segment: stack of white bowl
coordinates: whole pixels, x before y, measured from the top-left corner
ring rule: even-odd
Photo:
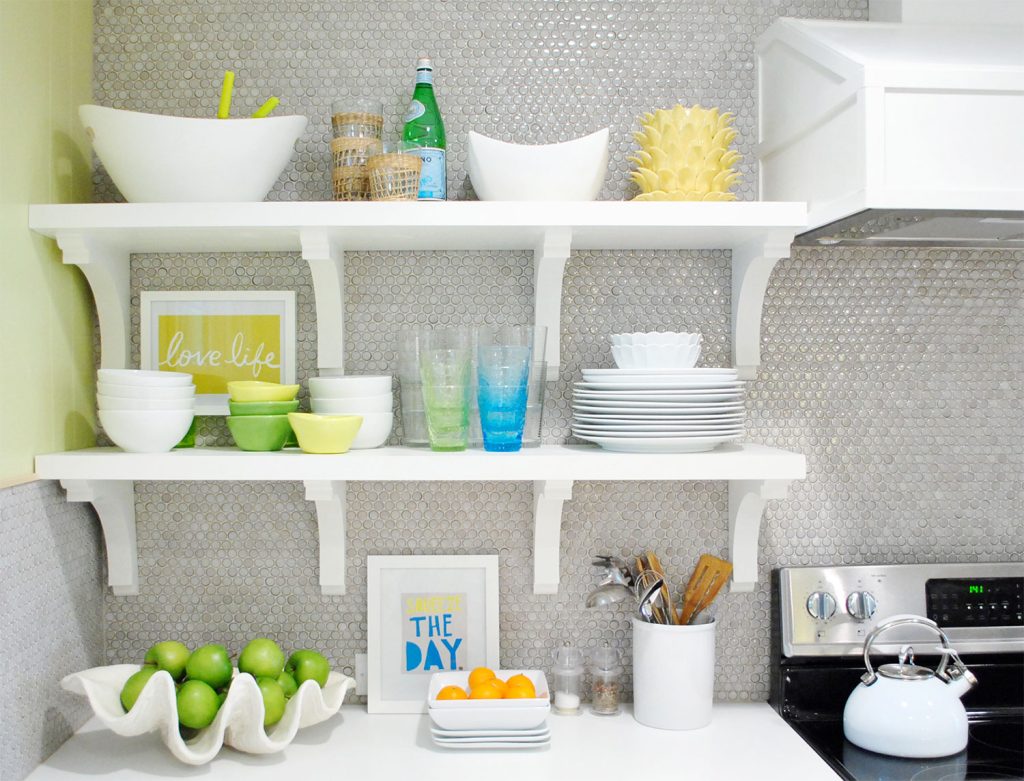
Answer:
[[[184,373],[138,370],[99,369],[98,373],[97,400],[99,419],[106,434],[116,445],[128,452],[149,453],[170,451],[183,439],[193,422],[195,389],[191,375]]]
[[[391,375],[375,376],[348,375],[350,376],[309,378],[309,386],[312,412],[321,415],[358,415],[363,418],[363,422],[350,449],[370,449],[385,445],[393,426],[393,408],[392,379]]]

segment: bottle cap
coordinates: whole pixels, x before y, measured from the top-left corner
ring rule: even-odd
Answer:
[[[582,673],[585,658],[581,651],[574,647],[566,640],[563,646],[557,649],[553,654],[555,671],[565,673]]]
[[[421,54],[417,61],[417,70],[428,69],[432,70],[432,62],[431,58],[427,55]]]
[[[592,650],[591,655],[593,668],[600,671],[609,672],[619,669],[620,657],[618,650],[605,641],[603,645]]]

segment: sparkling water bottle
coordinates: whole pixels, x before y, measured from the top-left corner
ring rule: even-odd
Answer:
[[[413,149],[419,154],[423,161],[418,200],[445,200],[447,195],[446,154],[445,131],[434,93],[433,84],[433,71],[431,59],[425,55],[417,58],[416,83],[412,100],[405,116],[403,139],[406,148]]]

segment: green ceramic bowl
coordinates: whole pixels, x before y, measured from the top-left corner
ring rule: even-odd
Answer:
[[[299,400],[285,401],[273,401],[241,402],[229,400],[229,408],[232,416],[249,416],[260,415],[264,416],[277,415],[284,415],[298,410]]]
[[[228,427],[238,447],[243,450],[264,452],[281,450],[291,435],[292,431],[287,415],[245,415],[226,417]]]

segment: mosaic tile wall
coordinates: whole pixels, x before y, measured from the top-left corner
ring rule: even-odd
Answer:
[[[3,651],[0,655],[0,731],[0,778],[11,781],[23,778],[86,721],[91,711],[83,699],[62,691],[58,681],[68,673],[103,663],[103,562],[100,529],[88,505],[67,503],[57,482],[39,481],[0,491],[0,571],[3,575],[3,587],[0,591],[0,635]]]
[[[726,597],[721,604],[717,696],[726,700],[764,699],[768,692],[768,570],[787,564],[1021,559],[1024,551],[1020,528],[1024,423],[1020,402],[1024,284],[1020,253],[797,248],[774,274],[766,301],[762,375],[750,389],[749,438],[807,453],[810,473],[787,500],[770,503],[762,534],[760,589]],[[270,93],[313,120],[291,167],[271,199],[323,199],[328,195],[327,122],[331,100],[370,88],[385,99],[392,129],[409,95],[414,57],[423,48],[436,56],[439,97],[450,134],[450,188],[457,197],[472,197],[465,182],[463,137],[468,128],[528,143],[563,140],[610,124],[613,158],[601,198],[629,196],[625,160],[634,116],[650,107],[697,100],[736,112],[746,179],[740,197],[753,198],[754,84],[752,42],[776,15],[861,18],[863,2],[478,2],[230,2],[97,0],[96,10],[96,101],[126,108],[193,115],[210,114],[225,66],[237,71],[235,106],[256,105]],[[717,483],[577,483],[563,517],[562,588],[557,596],[533,596],[531,491],[522,483],[414,484],[352,483],[348,495],[349,594],[327,598],[318,593],[315,515],[298,484],[138,484],[140,595],[105,599],[109,662],[136,660],[150,643],[171,635],[193,644],[222,640],[237,648],[251,635],[273,634],[287,646],[318,646],[351,674],[354,654],[365,648],[365,558],[367,554],[500,553],[502,665],[547,668],[551,650],[567,638],[587,647],[608,636],[630,653],[628,615],[584,611],[592,553],[654,549],[681,582],[701,551],[727,552],[727,486]],[[548,442],[568,439],[570,386],[582,366],[612,365],[601,339],[610,332],[640,328],[700,329],[706,336],[708,366],[729,361],[729,261],[727,253],[581,252],[572,255],[565,278],[561,380],[549,387],[543,436]],[[412,323],[522,322],[531,311],[532,275],[526,253],[348,253],[346,365],[353,374],[392,371],[398,325]],[[296,254],[243,256],[139,256],[132,267],[134,305],[140,289],[296,289],[299,303],[299,373],[304,380],[314,369],[314,314],[308,270]],[[214,421],[200,433],[205,443],[227,442],[222,422]],[[119,197],[101,169],[95,178],[99,201]]]

